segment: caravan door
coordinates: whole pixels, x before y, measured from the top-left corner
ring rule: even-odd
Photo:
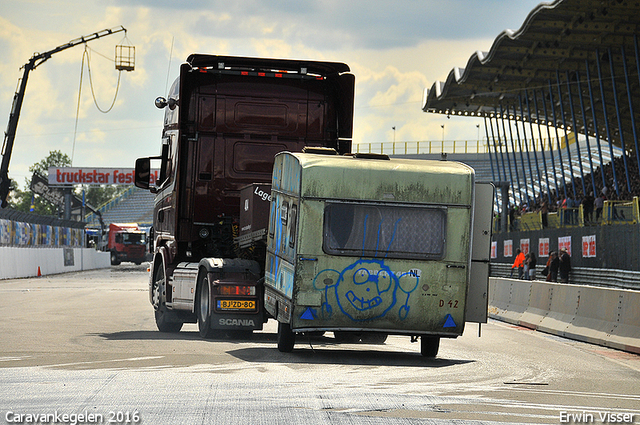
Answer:
[[[470,277],[466,306],[466,322],[487,323],[488,309],[488,291],[492,228],[494,197],[495,187],[490,183],[476,183],[475,188],[471,262]]]

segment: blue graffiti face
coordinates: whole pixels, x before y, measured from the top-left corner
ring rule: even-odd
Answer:
[[[393,306],[396,302],[395,291],[397,287],[397,278],[389,268],[380,260],[359,260],[341,272],[340,279],[334,287],[338,305],[342,312],[354,320],[369,320],[384,316]]]
[[[333,310],[333,305],[337,306],[341,313],[355,321],[369,321],[383,317],[397,305],[399,296],[403,303],[398,310],[398,315],[402,321],[406,318],[409,310],[408,301],[410,293],[414,291],[417,286],[419,277],[409,273],[403,273],[399,275],[391,270],[382,259],[374,259],[368,260],[360,259],[344,269],[340,272],[333,270],[324,270],[318,274],[314,280],[314,287],[319,290],[324,290],[325,298],[322,311],[325,318],[331,317]]]
[[[362,268],[357,270],[353,276],[353,281],[355,285],[364,285],[359,292],[364,290],[363,297],[358,297],[354,291],[350,290],[346,292],[346,298],[354,308],[360,311],[369,310],[382,304],[382,299],[380,296],[380,291],[377,284],[378,280],[378,275],[372,275],[369,270]],[[388,276],[386,279],[386,272],[382,278],[388,281]]]

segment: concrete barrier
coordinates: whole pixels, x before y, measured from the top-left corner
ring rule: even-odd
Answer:
[[[512,279],[507,279],[511,281],[509,290],[510,294],[507,309],[503,314],[505,321],[516,324],[521,324],[521,318],[528,307],[531,293],[532,283],[531,281]]]
[[[575,317],[567,327],[565,331],[565,336],[573,339],[577,339],[596,344],[606,343],[618,319],[620,298],[622,295],[620,291],[614,289],[594,287],[580,287],[578,306]]]
[[[495,292],[489,295],[489,313],[490,317],[510,323],[569,338],[640,354],[640,291],[579,285],[549,283],[540,281],[529,282],[503,278],[490,278],[490,290]]]
[[[0,247],[0,279],[31,277],[68,272],[110,267],[110,257],[109,253],[97,251],[89,248],[36,248],[14,247]]]
[[[533,329],[537,329],[550,311],[551,302],[553,294],[553,286],[554,285],[535,281],[531,283],[531,290],[528,305],[524,312],[520,318],[520,325]]]
[[[640,339],[640,291],[624,291],[621,302],[619,319],[616,324],[609,339],[609,343],[611,347],[640,354],[640,348],[638,342]]]
[[[582,286],[562,284],[548,283],[553,288],[553,292],[549,310],[536,329],[548,333],[561,336],[566,336],[565,331],[576,315]]]
[[[489,284],[489,313],[498,316],[502,317],[506,311],[508,311],[511,288],[511,284],[502,284],[502,278],[499,282],[497,279],[490,279]]]

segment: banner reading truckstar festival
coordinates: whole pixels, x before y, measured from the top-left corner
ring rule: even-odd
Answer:
[[[49,167],[48,172],[48,182],[50,186],[64,186],[81,184],[92,185],[130,185],[134,184],[134,168],[105,168],[79,167]],[[159,170],[151,170],[150,179],[150,184],[154,185],[159,175]]]

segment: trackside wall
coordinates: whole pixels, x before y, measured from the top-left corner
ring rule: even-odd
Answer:
[[[0,247],[0,279],[7,279],[29,277],[35,277],[41,275],[46,275],[110,267],[110,253],[88,248],[31,248],[9,247]]]
[[[579,285],[553,283],[538,281],[527,281],[505,278],[490,278],[489,303],[489,314],[492,318],[536,330],[568,338],[640,354],[640,291]]]

